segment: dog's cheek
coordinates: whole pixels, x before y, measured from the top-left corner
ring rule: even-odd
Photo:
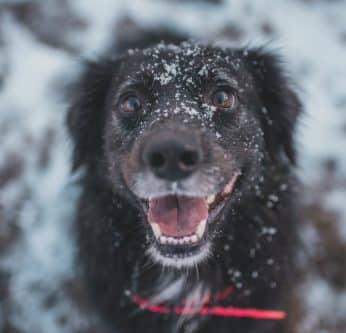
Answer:
[[[121,164],[120,166],[121,172],[126,184],[129,188],[132,188],[134,184],[134,176],[138,170],[138,166],[137,168],[133,157],[130,153],[126,153],[121,160]]]
[[[219,129],[221,134],[220,142],[226,153],[230,155],[233,162],[237,167],[241,167],[243,165],[259,159],[263,155],[264,149],[264,136],[259,119],[253,116],[254,111],[243,108],[235,113],[231,122],[225,124]]]
[[[123,144],[122,150],[120,158],[120,167],[121,173],[124,179],[126,184],[129,188],[133,190],[135,186],[136,181],[136,177],[140,174],[145,171],[143,164],[141,161],[141,149],[140,140],[137,136],[136,140],[129,142]]]
[[[107,172],[111,174],[112,182],[120,178],[131,181],[131,176],[136,165],[132,148],[136,140],[135,135],[124,131],[115,112],[109,114],[106,124],[104,139],[104,151],[107,162]]]

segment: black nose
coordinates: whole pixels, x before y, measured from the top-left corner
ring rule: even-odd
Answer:
[[[144,162],[157,177],[172,181],[176,181],[187,177],[197,170],[202,158],[201,148],[190,138],[182,136],[179,137],[163,138],[159,136],[154,138],[147,143],[143,151],[143,158]]]

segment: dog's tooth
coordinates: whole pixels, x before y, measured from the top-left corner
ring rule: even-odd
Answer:
[[[196,231],[195,233],[200,240],[203,236],[206,228],[206,226],[207,221],[206,220],[202,220],[198,226]]]
[[[179,242],[180,245],[183,245],[185,243],[184,238],[179,238],[178,242]]]
[[[157,239],[159,239],[161,235],[161,231],[159,225],[156,223],[150,223],[154,234]]]
[[[190,240],[189,242],[189,237],[185,236],[183,239],[183,240],[185,244],[189,244]]]
[[[198,240],[197,234],[196,236],[195,234],[190,237],[192,243],[196,243]]]
[[[161,236],[160,238],[160,242],[163,244],[167,244],[168,240],[166,236]]]
[[[212,204],[215,200],[215,197],[217,196],[213,195],[208,195],[206,200],[208,205]]]
[[[171,244],[177,245],[179,242],[179,240],[175,238],[173,238],[173,243]]]
[[[174,238],[172,237],[168,237],[167,240],[168,244],[173,244],[174,242]]]

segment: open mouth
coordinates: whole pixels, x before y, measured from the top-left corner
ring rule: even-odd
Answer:
[[[195,254],[201,249],[208,238],[208,228],[225,206],[232,192],[240,172],[237,172],[222,190],[218,193],[202,197],[193,197],[181,195],[169,195],[150,199],[146,201],[147,213],[147,219],[153,232],[155,244],[161,255],[169,257],[173,255],[181,258],[191,256]]]

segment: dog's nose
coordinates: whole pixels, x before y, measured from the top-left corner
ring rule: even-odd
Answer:
[[[187,177],[196,171],[202,159],[202,154],[201,150],[196,143],[192,142],[192,139],[181,137],[168,138],[162,139],[160,137],[148,143],[143,151],[143,158],[144,162],[157,177],[172,181],[176,181]]]

